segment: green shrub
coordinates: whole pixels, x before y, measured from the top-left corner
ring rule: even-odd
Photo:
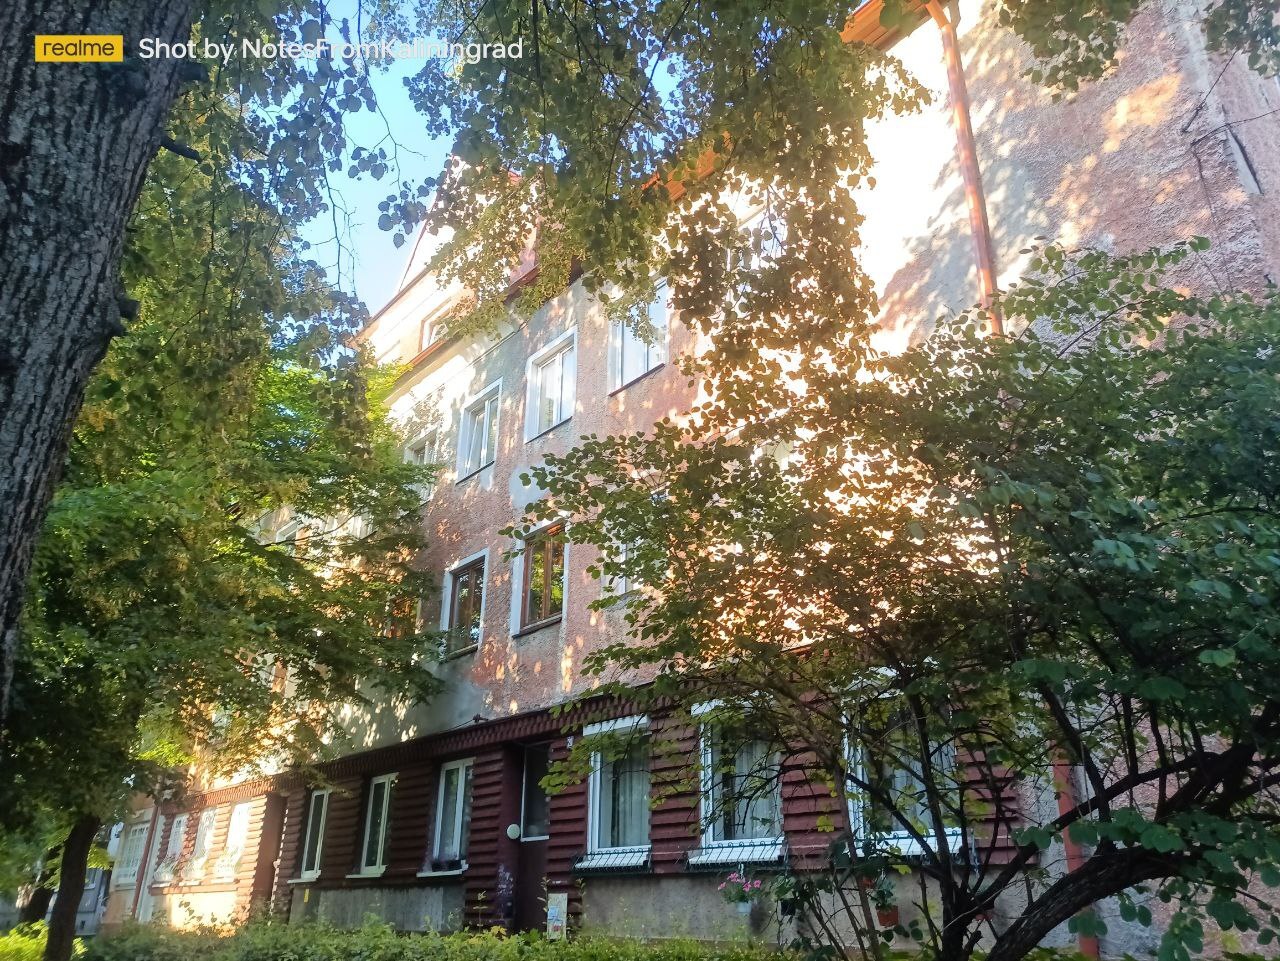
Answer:
[[[581,937],[568,941],[549,941],[538,935],[509,936],[495,932],[467,932],[449,935],[424,934],[402,935],[385,925],[371,921],[357,930],[339,930],[323,924],[253,923],[226,935],[210,929],[178,932],[156,927],[135,926],[91,942],[83,961],[762,961],[777,954],[753,946],[712,947],[689,940],[648,943]]]
[[[7,932],[0,933],[0,961],[40,961],[45,948],[47,929],[44,921],[31,924],[20,925]],[[77,939],[74,943],[74,953],[77,957],[83,954],[83,942]]]

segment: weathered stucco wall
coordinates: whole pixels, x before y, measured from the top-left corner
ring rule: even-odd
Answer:
[[[1059,101],[1024,76],[1032,62],[1020,40],[994,24],[991,0],[961,0],[959,30],[1000,283],[1016,281],[1028,258],[1020,252],[1041,237],[1072,246],[1095,246],[1121,253],[1204,235],[1214,243],[1210,251],[1196,257],[1178,280],[1203,291],[1239,285],[1253,290],[1278,273],[1280,225],[1276,199],[1280,192],[1280,114],[1262,115],[1280,105],[1280,86],[1249,71],[1237,57],[1214,86],[1225,60],[1207,54],[1191,4],[1178,0],[1148,4],[1132,23],[1115,73]],[[874,124],[868,143],[877,162],[875,187],[860,196],[866,220],[862,261],[880,292],[888,347],[899,347],[930,330],[933,319],[966,309],[978,298],[962,181],[956,161],[939,32],[927,22],[891,50],[935,96],[920,114]],[[1251,194],[1242,181],[1240,158],[1228,142],[1226,123],[1239,138],[1256,172],[1261,192]]]

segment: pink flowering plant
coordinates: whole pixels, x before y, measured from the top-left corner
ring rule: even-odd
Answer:
[[[753,901],[760,896],[763,881],[756,879],[752,879],[746,874],[735,871],[729,874],[717,888],[730,903],[745,903]]]

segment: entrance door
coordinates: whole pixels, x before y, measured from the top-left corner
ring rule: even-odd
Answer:
[[[520,850],[515,882],[514,903],[514,923],[517,931],[542,930],[546,923],[545,882],[549,828],[549,798],[539,782],[548,774],[550,744],[527,745],[524,749]]]

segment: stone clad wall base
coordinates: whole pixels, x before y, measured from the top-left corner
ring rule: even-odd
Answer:
[[[719,943],[751,940],[777,943],[776,913],[770,904],[765,911],[741,912],[737,904],[729,903],[717,888],[724,879],[722,873],[684,876],[588,877],[582,881],[582,930],[611,936],[649,940],[671,938],[688,938]]]
[[[341,928],[357,928],[371,915],[401,931],[452,931],[461,927],[464,902],[463,889],[461,883],[429,887],[377,888],[310,890],[300,887],[292,891],[290,921],[322,920]]]

